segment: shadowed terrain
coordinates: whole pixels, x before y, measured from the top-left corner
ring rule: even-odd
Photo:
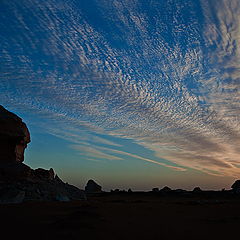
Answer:
[[[220,196],[214,195],[207,197],[202,195],[188,196],[162,196],[150,193],[137,193],[115,194],[106,193],[90,197],[87,201],[59,202],[27,202],[15,205],[0,205],[1,223],[1,228],[2,234],[6,232],[8,239],[13,239],[17,233],[18,238],[29,239],[82,239],[82,237],[94,237],[94,239],[165,239],[233,239],[238,233],[238,228],[240,221],[240,198],[235,196]]]

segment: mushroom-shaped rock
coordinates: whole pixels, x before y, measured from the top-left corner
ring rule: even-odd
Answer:
[[[23,162],[24,160],[24,151],[30,141],[30,135],[27,127],[25,123],[18,116],[11,112],[10,112],[0,105],[0,150],[0,161],[1,163],[5,162],[9,163],[10,162]]]
[[[91,180],[88,181],[86,186],[85,187],[85,192],[90,193],[98,193],[102,191],[102,187],[95,182],[95,181],[91,179]]]

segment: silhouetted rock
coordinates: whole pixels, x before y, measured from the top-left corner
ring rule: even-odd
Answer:
[[[0,202],[7,203],[4,199],[10,199],[5,193],[11,192],[15,192],[24,191],[25,195],[23,200],[26,201],[30,200],[47,201],[56,201],[54,200],[62,201],[67,199],[72,200],[87,200],[84,192],[76,187],[69,184],[63,182],[59,184],[59,180],[52,179],[51,181],[47,180],[46,181],[42,180],[36,180],[33,182],[28,180],[12,181],[0,182]]]
[[[32,179],[32,178],[34,175],[34,170],[32,169],[28,166],[22,163],[16,162],[1,162],[0,165],[0,181],[13,181],[28,180]]]
[[[240,180],[236,180],[231,187],[235,193],[240,193]]]
[[[91,180],[88,181],[86,186],[85,187],[85,192],[90,193],[97,193],[102,192],[102,187],[95,182],[95,181],[91,179]]]
[[[167,193],[172,191],[171,188],[170,188],[167,186],[163,187],[160,191],[160,192]]]
[[[61,201],[86,199],[84,191],[79,189],[76,187],[69,184],[65,183],[54,173],[53,169],[47,170],[40,168],[34,170],[23,163],[24,157],[24,150],[30,141],[30,135],[26,125],[22,121],[19,117],[0,106],[0,203],[17,203],[28,200],[38,200],[43,201],[56,200]]]
[[[153,187],[152,192],[159,192],[159,188],[154,188]]]
[[[193,190],[194,193],[198,193],[202,192],[201,188],[199,187],[195,187]]]
[[[50,181],[54,179],[55,174],[53,169],[51,167],[50,170],[47,170],[40,168],[37,169],[35,169],[34,172],[36,176],[39,180],[50,180]]]
[[[54,177],[55,182],[57,182],[59,184],[66,184],[57,176],[59,175],[55,175],[55,179]]]
[[[7,204],[20,203],[24,201],[25,195],[25,191],[20,190],[18,189],[12,188],[12,189],[10,188],[5,191],[1,191],[0,194],[1,198],[0,199],[0,204]]]
[[[132,193],[132,191],[130,187],[128,190],[128,193]]]
[[[56,200],[62,202],[67,202],[71,200],[67,197],[69,196],[61,195],[57,195],[56,198]]]
[[[179,193],[186,193],[187,191],[183,189],[177,189],[175,190],[174,191],[174,192]]]
[[[23,120],[13,113],[10,112],[0,105],[0,162],[23,162],[24,160],[24,151],[30,141],[30,135],[26,124],[21,121]]]

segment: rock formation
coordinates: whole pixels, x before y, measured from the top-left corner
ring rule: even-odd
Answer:
[[[165,193],[171,192],[172,191],[171,188],[170,188],[167,186],[163,187],[160,191],[160,192]]]
[[[38,200],[43,201],[55,200],[62,201],[82,199],[86,198],[83,190],[81,190],[76,187],[69,184],[65,183],[55,174],[53,169],[47,170],[40,168],[34,170],[23,163],[24,159],[24,151],[30,141],[30,134],[26,125],[18,116],[8,111],[0,105],[0,142],[1,146],[0,151],[0,203],[15,203],[30,200]]]
[[[194,193],[198,193],[202,192],[201,188],[199,187],[195,187],[193,190]]]
[[[25,123],[16,115],[8,111],[0,105],[0,144],[1,148],[0,157],[0,162],[23,162],[24,160],[24,151],[30,141],[30,135],[27,127]]]
[[[152,192],[159,192],[159,188],[156,187],[152,189]]]
[[[234,192],[239,194],[240,192],[240,180],[236,180],[231,187],[233,191]]]
[[[97,193],[102,192],[102,187],[99,185],[93,180],[89,180],[87,183],[86,187],[85,188],[85,192],[88,193]]]

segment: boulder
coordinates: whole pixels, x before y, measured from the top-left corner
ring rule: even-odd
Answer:
[[[159,192],[159,188],[156,187],[152,189],[152,192]]]
[[[91,179],[91,180],[88,181],[86,186],[85,187],[85,192],[90,193],[97,193],[102,192],[102,187],[95,182],[95,181]]]
[[[170,188],[167,186],[164,187],[159,191],[165,193],[173,191],[170,189],[172,188]]]
[[[195,187],[193,190],[194,193],[198,193],[202,192],[201,188],[199,187]]]
[[[35,171],[28,166],[22,163],[18,162],[1,162],[0,165],[0,181],[16,181],[27,180],[32,179]]]

